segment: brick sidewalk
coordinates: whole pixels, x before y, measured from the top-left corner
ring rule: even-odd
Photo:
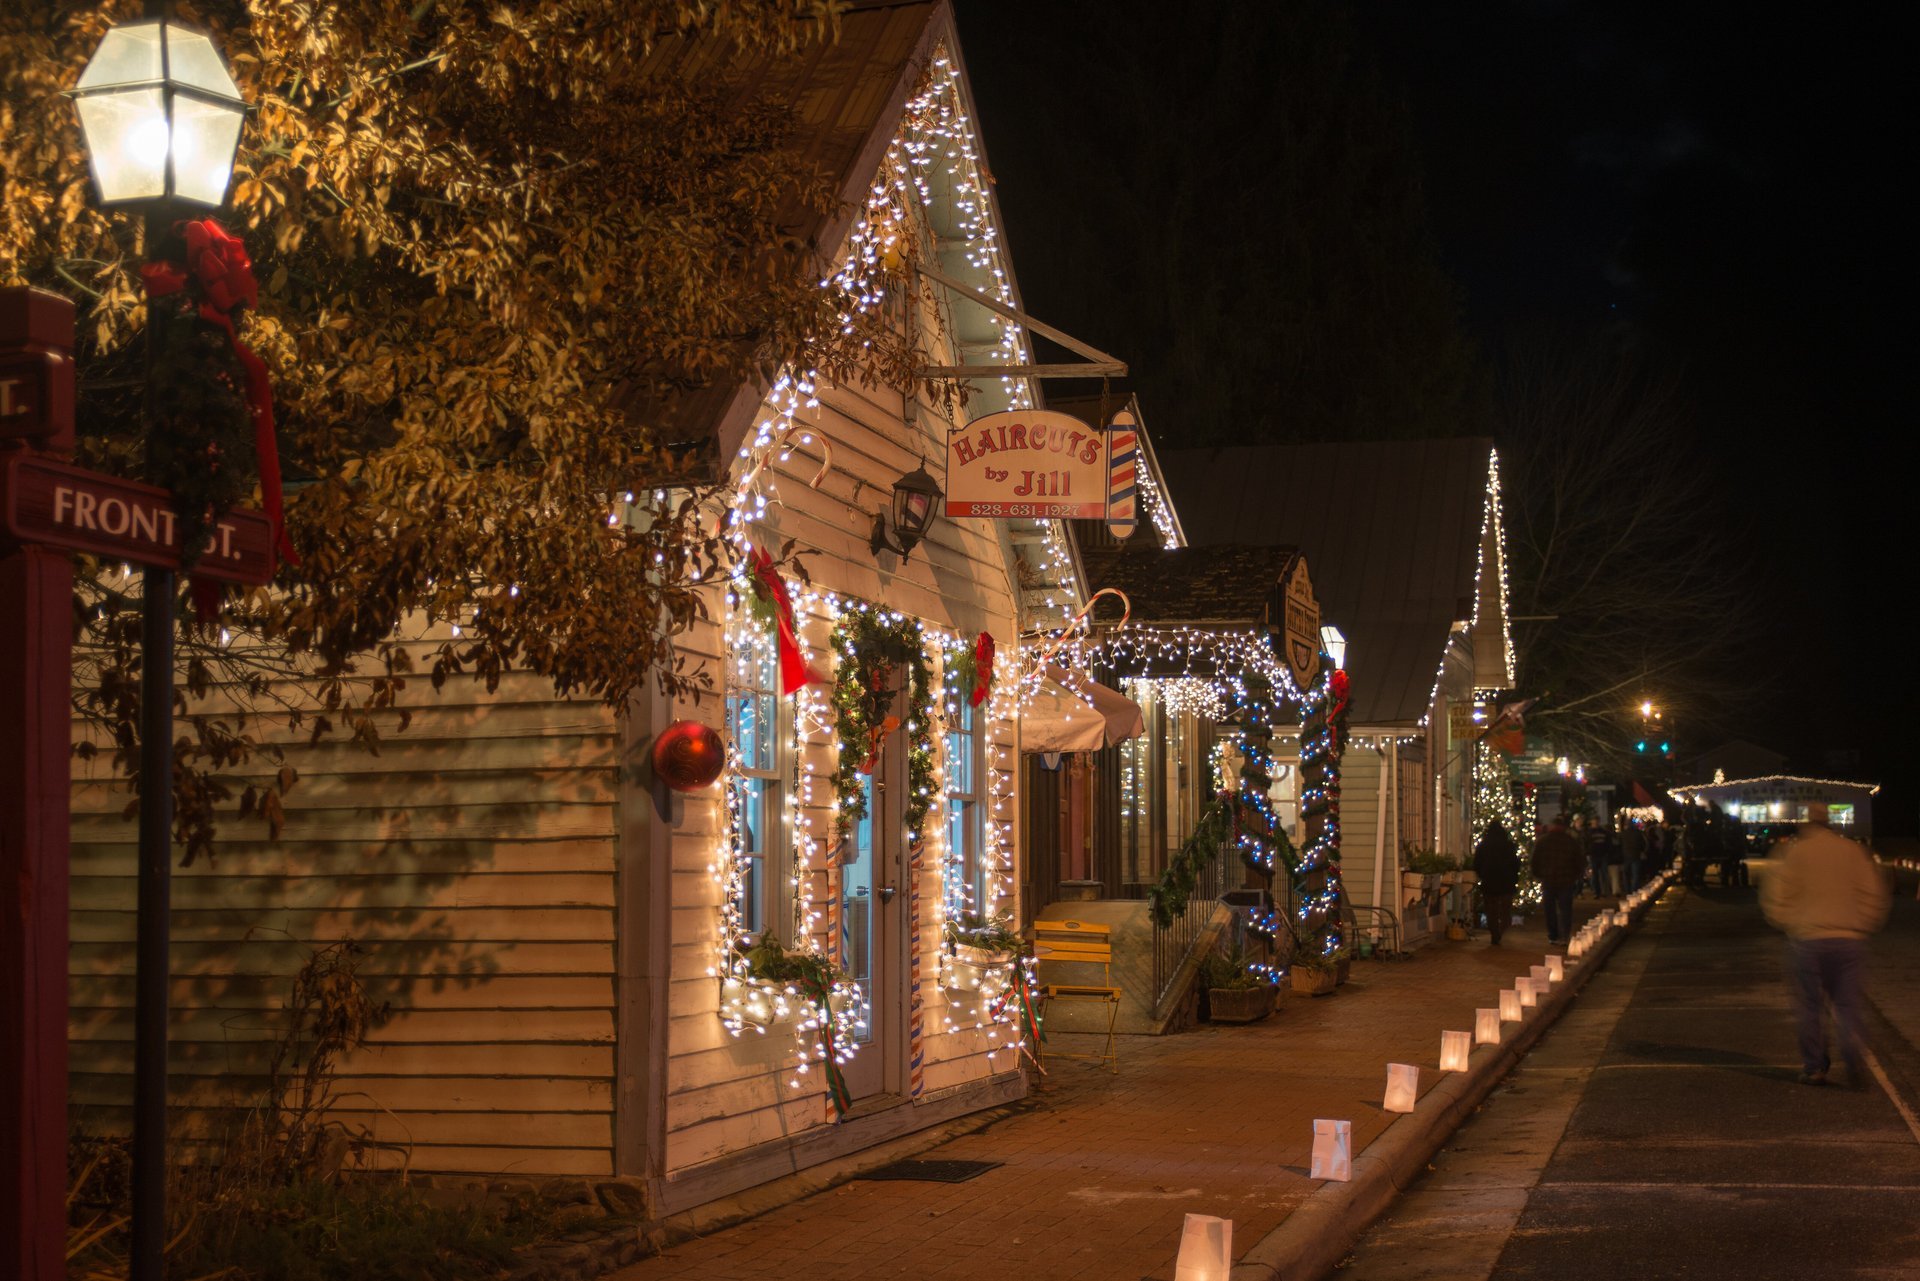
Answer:
[[[1019,1114],[925,1154],[929,1158],[989,1160],[1005,1164],[963,1184],[853,1181],[691,1242],[613,1274],[617,1281],[686,1277],[747,1281],[914,1276],[974,1280],[998,1274],[1047,1281],[1171,1279],[1185,1212],[1230,1217],[1238,1256],[1280,1223],[1320,1183],[1307,1179],[1314,1118],[1351,1119],[1355,1155],[1393,1119],[1380,1108],[1388,1061],[1418,1064],[1423,1095],[1436,1081],[1441,1030],[1472,1030],[1475,1007],[1496,1005],[1496,992],[1545,955],[1544,929],[1538,918],[1512,930],[1499,950],[1485,942],[1439,943],[1402,962],[1355,962],[1350,982],[1331,997],[1288,997],[1274,1017],[1251,1027],[1204,1027],[1176,1036],[1123,1038],[1117,1078],[1087,1063],[1057,1061]],[[1600,905],[1581,899],[1582,915]]]

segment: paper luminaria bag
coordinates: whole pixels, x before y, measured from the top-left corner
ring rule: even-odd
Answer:
[[[1498,1008],[1478,1008],[1475,1013],[1476,1017],[1475,1039],[1478,1044],[1498,1044],[1501,1038],[1500,1028],[1501,1012]]]
[[[1536,988],[1536,991],[1544,992],[1553,979],[1549,965],[1542,964],[1531,966],[1529,975]]]
[[[1522,1007],[1533,1007],[1537,1004],[1539,992],[1533,980],[1528,977],[1516,978],[1514,989]]]
[[[1176,1262],[1175,1281],[1228,1281],[1233,1264],[1232,1245],[1232,1220],[1189,1212],[1185,1217],[1181,1242]]]
[[[1314,1140],[1309,1178],[1348,1182],[1351,1178],[1351,1121],[1316,1119],[1314,1123]]]
[[[1516,990],[1509,989],[1499,992],[1499,1012],[1501,1020],[1517,1022],[1523,1018],[1519,994]]]
[[[1563,958],[1557,955],[1550,955],[1545,958],[1549,979],[1554,982],[1558,982],[1564,980],[1564,965]]]
[[[1383,1108],[1387,1111],[1401,1113],[1413,1112],[1417,1100],[1418,1084],[1418,1065],[1389,1063]]]
[[[1440,1070],[1448,1072],[1466,1071],[1469,1065],[1472,1042],[1472,1036],[1469,1032],[1448,1030],[1442,1032],[1442,1044],[1440,1058]],[[1496,1015],[1494,1025],[1496,1040],[1498,1033],[1497,1012],[1480,1011],[1481,1014],[1492,1013]]]

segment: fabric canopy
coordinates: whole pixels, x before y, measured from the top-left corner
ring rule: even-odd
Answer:
[[[1049,665],[1037,694],[1023,708],[1021,718],[1022,751],[1031,754],[1096,751],[1141,735],[1145,729],[1143,710],[1129,698],[1080,674]]]

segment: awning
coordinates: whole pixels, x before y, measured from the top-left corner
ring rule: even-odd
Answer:
[[[1083,675],[1050,665],[1035,696],[1024,706],[1021,715],[1021,741],[1025,754],[1096,751],[1141,735],[1145,728],[1143,709],[1126,696]]]

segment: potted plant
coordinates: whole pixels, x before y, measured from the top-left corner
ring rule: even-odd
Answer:
[[[1279,995],[1279,989],[1266,974],[1255,970],[1248,961],[1243,949],[1236,948],[1227,953],[1215,952],[1206,957],[1201,966],[1201,980],[1207,991],[1210,1022],[1250,1024],[1264,1019],[1272,1013]]]
[[[1340,965],[1345,958],[1341,949],[1333,953],[1297,953],[1290,966],[1290,984],[1294,992],[1315,997],[1332,993],[1340,982]]]
[[[940,963],[939,982],[941,987],[951,993],[997,997],[1011,985],[1013,969],[1028,952],[1028,944],[1012,926],[1010,918],[967,915],[947,920],[944,931],[945,950]]]

